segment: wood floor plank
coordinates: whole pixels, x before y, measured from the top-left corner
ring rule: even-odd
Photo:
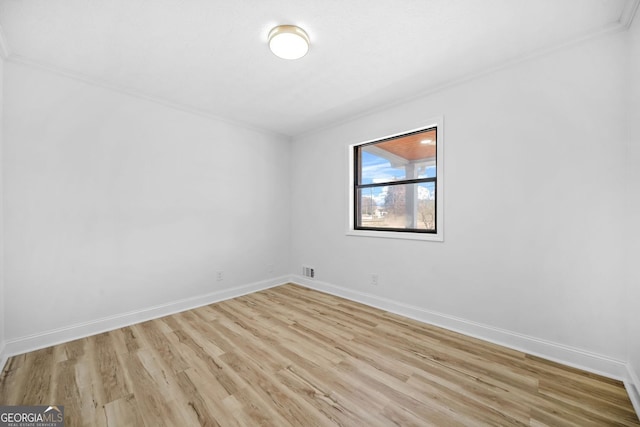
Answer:
[[[31,359],[32,363],[23,367],[25,370],[26,379],[23,385],[20,401],[27,405],[36,405],[40,402],[50,402],[51,381],[54,366],[53,353],[54,355],[53,347],[39,350],[32,352],[27,355],[27,359]]]
[[[189,405],[192,406],[197,415],[201,425],[211,425],[240,426],[241,424],[237,419],[233,417],[233,413],[225,403],[227,397],[233,396],[228,394],[222,398],[217,397],[219,386],[217,388],[215,379],[205,373],[200,372],[196,369],[191,368],[177,374],[180,386],[184,393],[189,399]]]
[[[23,354],[9,358],[0,377],[0,401],[7,405],[18,405],[22,400],[20,394],[25,386],[27,378],[25,371],[29,369],[30,363],[27,363],[27,354]],[[29,362],[32,362],[32,358],[28,358]]]
[[[97,367],[101,377],[106,399],[105,403],[110,402],[128,396],[131,392],[125,383],[123,368],[118,359],[117,354],[112,343],[111,337],[108,333],[95,336],[92,340],[95,344]],[[132,328],[126,328],[129,330]]]
[[[365,390],[350,382],[331,376],[324,375],[324,370],[313,366],[305,369],[292,365],[286,369],[290,373],[309,386],[316,400],[332,407],[340,425],[380,425],[379,407],[371,401],[372,396]],[[383,398],[385,404],[389,401]],[[355,424],[352,420],[358,420]],[[378,400],[377,404],[382,403]]]
[[[177,327],[169,335],[183,336],[188,336],[200,347],[207,351],[208,354],[217,355],[221,355],[233,349],[233,345],[222,338],[217,332],[215,326],[215,322],[210,322],[204,321],[198,316],[191,312],[184,312],[172,317]],[[194,311],[201,311],[200,308]]]
[[[337,425],[342,426],[355,425],[364,420],[358,413],[359,408],[349,404],[345,405],[336,395],[330,391],[330,387],[314,378],[313,379],[308,375],[302,375],[300,370],[292,364],[276,374],[281,384],[282,384],[298,396],[306,401],[316,411],[326,418],[326,422],[331,425]],[[309,370],[304,373],[309,374]]]
[[[148,368],[149,360],[145,360],[147,365],[140,358],[145,359],[143,351],[124,355],[124,364],[131,376],[133,392],[139,407],[140,413],[146,425],[157,426],[197,425],[197,418],[194,413],[194,418],[184,417],[184,408],[177,405],[172,397],[176,390],[168,390],[162,386],[167,384],[161,379],[162,373],[157,371],[154,367]]]
[[[156,390],[163,390],[162,397],[165,403],[163,413],[166,419],[171,421],[171,425],[197,425],[198,421],[198,415],[193,405],[190,404],[189,398],[179,386],[178,374],[173,371],[165,360],[153,349],[141,349],[136,353],[142,366],[154,383]],[[138,396],[141,392],[139,389],[134,395]]]
[[[173,334],[179,342],[175,345],[184,358],[191,361],[191,368],[194,369],[202,375],[206,375],[212,381],[208,391],[210,396],[219,399],[223,399],[228,396],[233,394],[239,389],[247,385],[243,379],[234,374],[232,370],[220,360],[219,356],[208,353],[189,336],[180,331],[175,331]]]
[[[75,367],[76,373],[76,379],[80,394],[80,401],[78,405],[82,414],[82,420],[88,425],[103,427],[107,425],[106,415],[104,411],[104,406],[107,400],[104,385],[102,381],[102,376],[99,370],[99,362],[97,356],[95,345],[95,336],[83,339],[84,356],[78,362]],[[124,370],[125,378],[127,375],[126,369]],[[121,359],[117,360],[122,363]]]
[[[138,408],[138,405],[133,394],[131,394],[123,398],[110,402],[104,406],[105,415],[108,427],[142,427],[146,426]]]
[[[183,359],[180,354],[176,352],[175,348],[161,328],[158,325],[162,322],[148,321],[139,325],[139,329],[141,333],[141,339],[145,340],[148,346],[154,349],[167,364],[169,365],[173,372],[181,372],[190,367],[190,364]]]
[[[323,425],[316,413],[305,411],[307,405],[303,400],[299,399],[278,381],[276,379],[275,372],[248,358],[239,356],[233,353],[229,353],[223,356],[228,365],[244,378],[249,378],[248,382],[253,390],[268,404],[269,408],[279,416],[286,420],[293,425],[318,426]]]
[[[471,426],[640,426],[622,383],[387,312],[296,285],[285,285],[10,358],[0,376],[0,405],[53,404],[65,405],[66,426],[160,426],[187,425],[218,426]]]

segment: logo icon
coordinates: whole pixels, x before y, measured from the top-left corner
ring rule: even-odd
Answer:
[[[48,406],[0,406],[0,427],[13,427],[18,426],[41,427],[64,427],[64,406],[60,405],[50,405]]]

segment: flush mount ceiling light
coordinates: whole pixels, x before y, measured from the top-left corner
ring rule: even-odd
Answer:
[[[310,41],[306,32],[297,26],[289,25],[280,25],[272,29],[269,33],[269,46],[272,52],[277,56],[284,59],[298,59],[302,57],[308,52]]]

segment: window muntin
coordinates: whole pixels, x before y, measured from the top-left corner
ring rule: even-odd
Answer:
[[[353,146],[354,171],[353,220],[353,230],[391,231],[438,234],[437,196],[436,191],[438,187],[438,130],[437,125],[424,129],[384,139]]]

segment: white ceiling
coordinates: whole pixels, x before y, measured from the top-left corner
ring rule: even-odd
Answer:
[[[40,65],[88,80],[187,109],[288,135],[298,135],[431,90],[521,58],[608,31],[624,28],[629,24],[640,0],[190,0],[0,0],[0,24],[9,60]],[[277,24],[297,24],[307,31],[313,44],[308,55],[297,61],[281,60],[269,52],[266,41],[269,30]]]

